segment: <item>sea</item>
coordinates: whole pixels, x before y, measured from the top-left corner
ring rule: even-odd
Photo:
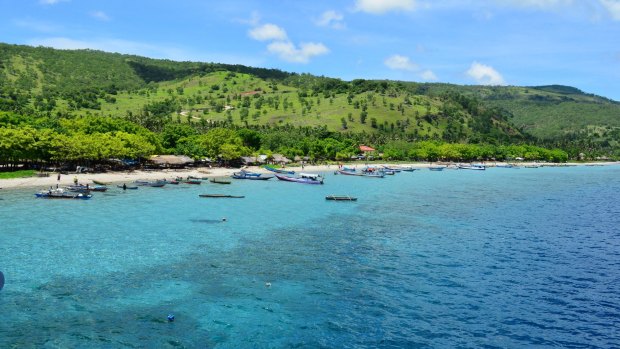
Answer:
[[[490,168],[485,171],[456,170],[403,172],[382,179],[345,176],[326,172],[324,185],[309,185],[272,180],[264,181],[234,180],[231,185],[207,183],[123,191],[115,187],[88,200],[36,200],[33,189],[0,190],[0,268],[6,279],[0,294],[0,348],[619,348],[620,340],[620,166],[578,167]],[[358,201],[336,202],[324,200],[326,195],[357,196]],[[198,197],[205,193],[244,195],[241,199]]]

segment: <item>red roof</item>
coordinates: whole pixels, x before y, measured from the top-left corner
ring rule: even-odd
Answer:
[[[375,149],[364,145],[360,145],[359,148],[361,151],[366,152],[370,152],[375,151]]]

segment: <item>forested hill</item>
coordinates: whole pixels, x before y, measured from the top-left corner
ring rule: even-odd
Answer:
[[[560,86],[526,87],[496,87],[367,80],[344,81],[337,79],[284,72],[278,70],[212,63],[180,62],[89,50],[59,50],[48,48],[0,44],[0,110],[25,116],[56,115],[67,117],[81,115],[123,117],[157,133],[169,122],[240,127],[324,127],[330,131],[373,134],[379,139],[433,140],[462,143],[491,143],[498,144],[526,142],[565,147],[574,146],[592,149],[617,149],[620,138],[620,103],[584,93],[575,88]]]

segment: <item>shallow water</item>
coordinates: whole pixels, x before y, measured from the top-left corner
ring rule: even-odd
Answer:
[[[102,348],[137,347],[178,348],[285,348],[542,347],[608,348],[620,346],[620,200],[620,167],[501,169],[402,173],[382,179],[327,175],[324,186],[268,181],[236,181],[231,185],[170,186],[124,192],[116,187],[87,201],[35,200],[31,190],[3,191],[0,203],[0,265],[7,282],[0,294],[0,347],[50,348],[77,347]],[[197,197],[202,192],[246,195],[246,199],[210,199]],[[346,194],[359,197],[358,202],[328,202],[323,199],[328,194]],[[166,315],[175,314],[175,322],[167,322]]]

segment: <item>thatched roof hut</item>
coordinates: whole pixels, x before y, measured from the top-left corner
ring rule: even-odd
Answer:
[[[150,162],[161,167],[184,167],[194,163],[194,160],[187,156],[181,155],[154,155],[149,158]]]

